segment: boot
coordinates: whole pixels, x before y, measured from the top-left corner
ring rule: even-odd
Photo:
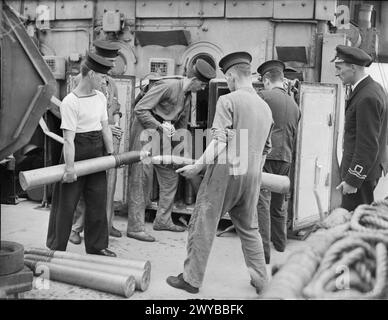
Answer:
[[[69,238],[69,241],[74,244],[77,245],[81,244],[82,240],[79,234],[79,232],[71,231],[71,234]]]
[[[121,232],[112,226],[110,232],[110,236],[119,238],[123,236],[122,235]]]
[[[137,240],[148,242],[154,242],[155,240],[156,239],[152,236],[143,231],[141,232],[127,232],[127,237],[136,239]]]
[[[167,278],[166,282],[171,286],[175,288],[184,290],[190,293],[195,294],[199,292],[199,288],[194,287],[192,286],[183,279],[183,275],[182,273],[177,276],[171,276]]]

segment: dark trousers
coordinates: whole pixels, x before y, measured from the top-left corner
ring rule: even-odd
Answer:
[[[86,253],[92,253],[108,247],[108,230],[106,212],[106,197],[107,191],[106,172],[104,171],[77,178],[79,179],[72,183],[56,183],[54,187],[48,230],[47,240],[46,244],[49,249],[56,250],[65,251],[66,249],[72,226],[74,212],[82,193],[85,201],[85,225],[84,232]],[[75,161],[98,157],[103,155],[104,146],[101,132],[90,132],[86,133],[76,134],[75,141]]]
[[[272,241],[276,250],[282,252],[285,250],[287,238],[287,210],[288,206],[285,200],[285,194],[274,193],[274,192],[261,188],[257,207],[258,213],[259,231],[262,238],[266,263],[270,263],[270,241]],[[263,172],[288,176],[290,169],[290,163],[274,160],[267,160],[263,168]]]
[[[378,181],[378,179],[376,180],[367,180],[363,182],[360,188],[358,188],[356,193],[352,194],[350,194],[342,195],[342,202],[341,207],[349,211],[353,211],[356,207],[362,204],[371,204],[374,200],[374,191],[377,185]]]

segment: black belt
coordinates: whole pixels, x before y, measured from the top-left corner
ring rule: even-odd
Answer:
[[[160,116],[152,112],[152,114],[156,120],[160,122],[161,123],[166,122],[164,121],[169,121],[170,123],[174,125],[177,121],[178,120],[166,120],[164,119]]]

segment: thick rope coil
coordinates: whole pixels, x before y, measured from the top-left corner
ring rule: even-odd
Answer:
[[[360,219],[363,225],[370,225],[370,227],[377,229],[384,229],[388,230],[388,221],[386,221],[377,217],[374,217],[370,215],[366,216],[365,216]]]
[[[342,257],[342,258],[327,269],[323,270],[312,282],[312,288],[313,296],[310,298],[317,298],[325,294],[326,291],[325,288],[331,279],[335,279],[341,270],[345,267],[349,269],[351,265],[360,259],[365,255],[365,251],[362,247],[358,247]]]
[[[376,247],[376,262],[377,266],[376,271],[376,278],[375,285],[372,290],[366,293],[362,293],[358,291],[350,289],[351,290],[344,290],[323,294],[322,298],[333,299],[379,299],[387,297],[386,289],[387,283],[386,284],[387,276],[387,250],[385,245],[379,242]]]
[[[366,242],[361,239],[354,237],[347,237],[338,241],[331,246],[327,251],[325,255],[321,261],[320,266],[318,269],[318,273],[323,270],[325,270],[331,266],[338,257],[346,251],[351,249],[355,247],[360,247],[364,248],[367,253],[373,250],[372,246],[371,246]]]
[[[369,285],[373,286],[374,282],[373,276],[371,271],[372,267],[374,270],[375,266],[369,266],[365,263],[360,261],[356,263],[354,267],[357,272],[360,276],[363,281],[364,281]]]
[[[385,218],[388,214],[383,215],[383,211],[379,210],[377,206],[360,205],[355,210],[350,222],[352,230],[363,231],[368,231],[373,230],[377,228],[381,229],[380,232],[388,235],[388,231],[387,222]],[[364,221],[364,225],[361,224],[361,221],[366,218],[370,222]]]
[[[378,242],[375,249],[365,249],[369,247],[364,245],[343,254],[341,258],[327,269],[323,269],[314,276],[313,279],[303,291],[306,297],[313,298],[336,299],[378,299],[386,296],[387,282],[387,249],[384,243]],[[349,269],[349,287],[343,290],[337,291],[338,270],[344,270],[344,266]],[[375,250],[376,264],[371,263],[371,259],[364,259],[367,253],[370,257]],[[344,243],[337,245],[337,249],[341,248],[345,248]],[[372,277],[375,272],[375,281]],[[374,273],[370,268],[376,269]],[[339,252],[337,250],[332,253]],[[351,240],[347,238],[344,240]]]
[[[349,231],[344,234],[345,237],[355,237],[363,240],[373,244],[374,243],[381,242],[385,244],[386,245],[388,245],[388,235],[382,234],[381,233],[377,231],[370,230],[368,231],[363,232],[355,231]]]
[[[321,224],[322,228],[315,232],[308,240],[308,247],[305,254],[291,255],[272,280],[268,290],[269,294],[264,294],[264,297],[277,298],[296,298],[331,299],[375,299],[388,298],[387,278],[388,274],[387,256],[388,238],[388,199],[368,205],[360,205],[352,214],[343,209],[337,209]]]

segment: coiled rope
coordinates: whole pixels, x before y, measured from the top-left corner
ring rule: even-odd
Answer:
[[[324,254],[316,271],[312,278],[303,290],[303,296],[309,298],[332,299],[380,299],[388,297],[387,287],[388,267],[387,246],[388,248],[388,199],[371,205],[361,205],[356,208],[348,223],[349,230],[344,232],[336,241],[332,243]]]

